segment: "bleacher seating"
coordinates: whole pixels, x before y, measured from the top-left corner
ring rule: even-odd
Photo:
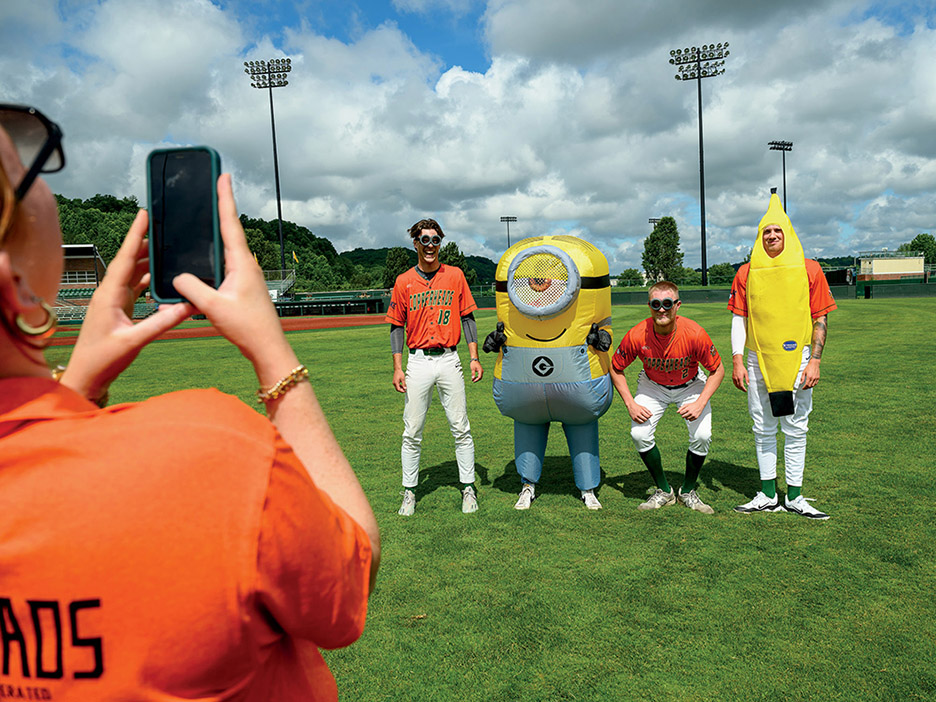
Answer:
[[[92,287],[85,287],[83,288],[64,288],[59,290],[58,297],[63,300],[78,299],[90,299],[96,288]]]

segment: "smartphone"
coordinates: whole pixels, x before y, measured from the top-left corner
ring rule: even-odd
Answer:
[[[213,288],[219,287],[223,279],[224,265],[217,204],[217,183],[220,173],[220,158],[216,150],[203,146],[153,150],[147,160],[149,231],[150,292],[154,300],[161,303],[171,303],[185,301],[172,285],[174,277],[184,272],[191,273]]]

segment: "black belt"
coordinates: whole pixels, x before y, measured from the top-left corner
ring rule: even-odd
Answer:
[[[657,384],[664,388],[668,390],[675,390],[685,388],[696,378],[692,378],[694,379],[680,385],[672,386],[668,386],[658,383]]]
[[[441,355],[447,351],[452,351],[456,350],[456,346],[450,347],[435,347],[420,349],[409,349],[409,354],[415,354],[418,350],[422,351],[424,355],[432,356]]]

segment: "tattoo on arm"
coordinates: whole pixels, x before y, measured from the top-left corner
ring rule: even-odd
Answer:
[[[821,359],[823,349],[825,345],[827,334],[827,314],[815,319],[813,324],[811,356],[817,359]]]

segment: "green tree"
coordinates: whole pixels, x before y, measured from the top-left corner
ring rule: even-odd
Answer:
[[[618,286],[643,286],[643,278],[640,272],[634,268],[627,268],[618,277]]]
[[[127,207],[106,212],[94,207],[88,207],[86,202],[79,199],[71,200],[57,196],[60,226],[64,244],[94,244],[105,263],[109,264],[119,248],[136,214],[136,208]]]
[[[462,270],[469,285],[474,285],[477,281],[477,273],[472,269],[468,267],[466,258],[460,250],[455,242],[451,241],[443,246],[439,252],[439,261],[444,264],[460,268]]]
[[[936,264],[936,239],[932,234],[926,233],[919,233],[910,243],[910,249],[916,251],[920,251],[924,253],[924,260],[925,264]]]
[[[731,285],[736,271],[730,263],[724,262],[712,265],[708,270],[708,280],[710,285]]]
[[[317,254],[309,248],[304,248],[296,252],[298,260],[296,265],[297,287],[304,290],[313,291],[333,290],[338,289],[341,282],[324,255]]]
[[[684,286],[693,285],[701,285],[702,280],[701,271],[697,271],[691,268],[684,267],[680,267],[679,271],[673,274],[673,277],[667,278],[678,285]]]
[[[351,289],[357,290],[372,289],[381,287],[383,282],[384,268],[380,267],[368,269],[360,265],[354,265],[354,272],[350,278],[349,282]]]
[[[86,208],[96,209],[106,213],[130,213],[135,215],[139,208],[138,200],[132,196],[125,197],[120,199],[112,195],[97,194],[83,203]]]
[[[407,249],[403,247],[393,247],[387,252],[383,282],[383,288],[392,288],[397,277],[411,267],[409,256]]]
[[[273,242],[266,239],[262,231],[254,228],[245,229],[245,231],[248,247],[255,256],[262,270],[279,270],[280,266],[280,256],[278,248]]]
[[[679,247],[679,235],[675,220],[671,217],[663,217],[654,227],[652,232],[645,241],[642,257],[642,264],[649,281],[672,280],[680,274],[682,270],[683,255]]]

